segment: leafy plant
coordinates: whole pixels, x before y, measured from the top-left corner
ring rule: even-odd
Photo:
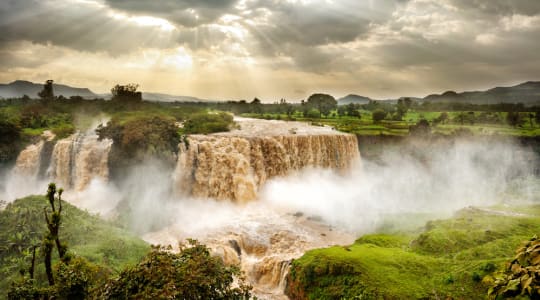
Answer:
[[[500,297],[506,298],[513,297],[520,295],[536,299],[540,298],[540,239],[536,236],[526,242],[516,251],[516,255],[512,261],[508,263],[504,272],[496,279],[495,284],[488,292],[489,299],[497,299]]]
[[[180,245],[180,253],[173,253],[171,247],[154,246],[149,254],[137,265],[122,271],[117,279],[109,281],[97,296],[101,299],[249,299],[251,287],[245,283],[238,268],[234,266],[226,267],[220,258],[211,256],[208,248],[194,240],[189,240],[188,245]],[[232,283],[238,278],[237,287]]]

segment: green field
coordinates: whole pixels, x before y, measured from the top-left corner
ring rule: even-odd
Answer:
[[[531,125],[531,120],[527,119],[523,119],[521,124],[517,126],[510,126],[504,121],[507,113],[503,112],[495,113],[498,118],[499,122],[482,122],[482,120],[464,121],[459,120],[459,115],[464,112],[447,112],[449,120],[439,123],[435,121],[443,112],[426,112],[410,111],[405,114],[402,121],[396,121],[387,119],[377,122],[373,121],[371,112],[366,110],[359,110],[361,118],[345,116],[338,117],[336,112],[331,113],[330,117],[320,118],[306,118],[298,111],[293,114],[290,118],[285,114],[276,114],[268,113],[264,114],[246,113],[241,115],[245,117],[286,120],[290,119],[300,121],[309,122],[315,124],[332,126],[338,130],[359,135],[381,135],[404,136],[409,135],[409,127],[415,125],[420,120],[424,119],[430,122],[431,132],[435,134],[447,135],[458,134],[465,132],[472,134],[480,135],[527,136],[540,136],[540,125],[533,120]],[[477,120],[483,112],[473,112]]]
[[[458,212],[453,218],[428,222],[421,230],[412,232],[367,235],[360,238],[352,245],[312,250],[293,262],[286,293],[293,299],[479,299],[486,298],[487,290],[493,283],[492,274],[513,257],[515,249],[524,241],[529,239],[540,232],[540,205],[511,209],[504,207],[485,209],[468,208]]]

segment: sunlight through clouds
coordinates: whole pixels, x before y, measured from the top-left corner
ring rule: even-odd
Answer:
[[[0,3],[0,30],[4,33],[0,42],[0,79],[7,81],[18,79],[47,80],[49,76],[66,78],[69,73],[73,81],[85,82],[98,92],[108,91],[114,82],[137,82],[143,87],[157,91],[207,97],[219,90],[224,98],[239,99],[265,98],[274,100],[284,97],[296,102],[315,92],[332,92],[337,97],[352,93],[383,99],[401,96],[422,96],[448,88],[473,89],[495,84],[502,85],[538,79],[539,71],[527,66],[540,65],[540,43],[537,38],[540,33],[540,2],[533,0],[510,2],[499,0],[480,0],[472,2],[463,0],[230,0],[169,0],[155,1],[133,0],[49,0],[41,1],[21,0]],[[170,78],[187,75],[182,85],[166,85]],[[82,66],[78,62],[92,60],[92,67]]]

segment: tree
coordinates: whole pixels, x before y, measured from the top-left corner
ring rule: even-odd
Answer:
[[[540,124],[540,111],[537,111],[535,114],[535,120],[538,127]]]
[[[409,127],[409,134],[412,135],[427,135],[431,133],[431,130],[429,122],[425,119],[420,119],[417,124],[414,125]]]
[[[337,107],[337,102],[333,96],[325,94],[313,94],[308,98],[307,103],[311,108],[316,108],[319,112],[319,119],[323,115],[328,116],[331,111]]]
[[[250,103],[251,111],[252,113],[256,113],[261,114],[262,112],[262,104],[260,99],[256,98],[254,98]]]
[[[62,202],[61,197],[63,189],[56,190],[56,185],[50,182],[47,193],[47,198],[52,211],[49,216],[48,208],[44,208],[44,215],[48,231],[44,238],[42,247],[44,255],[45,265],[47,278],[50,286],[54,286],[54,278],[52,270],[52,253],[55,243],[59,257],[64,263],[67,263],[69,259],[66,255],[67,247],[60,242],[59,235],[59,230],[61,223]],[[55,204],[56,199],[58,202],[58,210],[56,209]]]
[[[412,102],[411,102],[410,98],[406,98],[404,99],[399,99],[397,104],[396,119],[399,121],[401,121],[407,112]],[[407,101],[405,101],[405,99],[409,100]]]
[[[471,125],[474,125],[476,117],[475,118],[475,113],[472,111],[470,111],[469,113],[468,111],[467,118]]]
[[[358,106],[353,103],[349,103],[346,107],[347,111],[347,114],[352,117],[356,117],[361,118],[360,112],[358,110]]]
[[[442,112],[434,121],[437,123],[443,123],[443,124],[447,121],[449,117],[447,112]]]
[[[110,280],[99,293],[98,299],[249,299],[252,287],[246,284],[237,266],[226,266],[221,258],[212,256],[208,248],[194,240],[188,240],[188,245],[180,245],[180,253],[173,253],[171,247],[154,246],[151,252],[137,265],[122,271],[117,279]]]
[[[346,115],[347,109],[345,106],[341,105],[339,107],[338,105],[337,112],[339,117],[342,117]]]
[[[521,119],[519,113],[514,111],[509,111],[507,114],[506,119],[508,124],[514,127],[518,126],[521,122]]]
[[[111,90],[112,98],[111,100],[115,101],[128,102],[138,102],[142,101],[142,93],[138,91],[137,90],[139,86],[140,85],[134,84],[120,85],[116,84]]]
[[[387,114],[384,110],[380,109],[376,109],[372,114],[372,118],[375,123],[379,122],[386,118]]]
[[[32,247],[33,250],[31,264],[29,268],[29,278],[24,276],[21,281],[17,281],[13,283],[8,292],[8,299],[84,299],[88,297],[92,286],[99,281],[98,277],[104,274],[105,271],[90,263],[85,259],[80,257],[72,258],[67,252],[67,247],[60,241],[59,232],[61,225],[62,201],[61,196],[64,190],[56,188],[55,183],[50,183],[48,187],[46,198],[50,207],[50,211],[46,206],[43,210],[47,229],[40,250],[44,259],[45,271],[49,287],[43,289],[34,278],[35,262],[35,253],[37,246]],[[60,261],[53,269],[52,264],[52,253],[56,245]]]
[[[54,99],[53,84],[53,80],[47,80],[44,85],[42,91],[39,92],[38,95],[42,100],[46,102],[50,101]]]

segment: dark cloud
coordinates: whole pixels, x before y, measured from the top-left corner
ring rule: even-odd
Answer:
[[[66,5],[58,10],[59,1],[42,1],[20,0],[3,3],[0,7],[0,33],[0,47],[8,42],[24,40],[41,44],[51,44],[89,52],[107,52],[113,55],[121,54],[147,47],[157,48],[171,47],[170,36],[164,34],[158,27],[144,26],[138,26],[124,20],[111,17],[102,7],[88,4],[78,4]]]
[[[135,14],[157,16],[163,18],[180,25],[188,27],[195,27],[199,25],[212,23],[220,17],[233,9],[238,0],[154,0],[150,1],[146,0],[104,0],[112,8]]]
[[[332,43],[342,43],[351,41],[366,35],[370,30],[370,25],[387,22],[397,4],[404,1],[387,0],[369,1],[348,0],[327,2],[317,1],[303,3],[295,3],[286,1],[270,0],[251,1],[247,9],[251,10],[264,9],[269,12],[268,20],[249,27],[254,35],[258,37],[264,45],[269,41],[275,41],[279,43],[287,43],[314,46]]]
[[[530,16],[540,14],[540,1],[536,0],[449,0],[449,3],[465,11],[478,11],[486,14],[505,15],[521,14]]]
[[[414,87],[410,80],[424,80],[433,86],[471,84],[509,77],[538,77],[540,45],[540,0],[323,0],[301,1],[273,0],[100,0],[93,1],[31,0],[5,0],[0,2],[0,58],[4,70],[17,67],[38,69],[48,60],[61,59],[63,47],[82,52],[101,53],[117,56],[149,48],[168,49],[184,46],[195,61],[231,61],[242,64],[242,58],[253,58],[263,70],[284,70],[290,73],[316,73],[317,77],[344,75],[349,82],[368,82],[382,90],[397,90],[405,84]],[[168,31],[158,26],[140,25],[131,16],[148,16],[169,21],[176,28]],[[32,43],[51,47],[33,47],[42,51],[26,57],[24,48]]]

